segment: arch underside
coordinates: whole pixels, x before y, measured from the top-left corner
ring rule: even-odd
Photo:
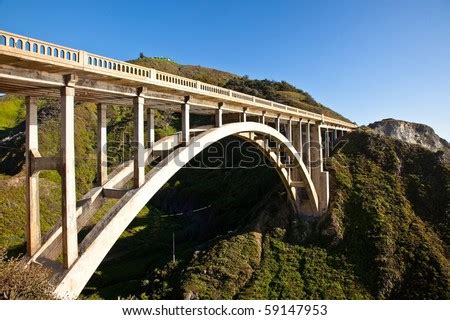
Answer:
[[[179,141],[175,136],[165,138],[166,142],[172,145],[172,151],[165,158],[149,171],[145,178],[145,182],[140,188],[128,190],[101,220],[97,223],[80,244],[79,256],[70,269],[56,275],[57,280],[56,295],[62,298],[76,298],[106,255],[123,232],[139,212],[167,181],[171,178],[193,158],[212,144],[228,136],[237,135],[255,144],[270,159],[282,180],[294,209],[300,212],[302,207],[300,202],[298,188],[291,185],[293,175],[302,181],[302,190],[306,190],[308,201],[307,206],[313,213],[317,212],[319,206],[317,193],[310,176],[298,153],[285,136],[270,126],[254,122],[226,124],[218,128],[212,128],[194,137],[187,146],[175,148]],[[123,185],[124,180],[131,179],[133,172],[132,166],[126,164],[114,172],[111,178],[102,188]],[[280,151],[285,152],[293,164],[292,173],[280,162]],[[146,164],[152,158],[151,154],[156,152],[163,139],[155,144],[154,150],[147,149],[145,154]],[[276,148],[269,147],[266,138],[275,141]],[[102,187],[98,187],[91,192],[101,192]]]

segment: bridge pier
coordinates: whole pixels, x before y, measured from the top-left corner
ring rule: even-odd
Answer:
[[[306,150],[306,166],[310,175],[311,175],[312,170],[311,159],[311,123],[308,119],[307,125],[306,136],[306,144],[305,142]]]
[[[324,131],[324,139],[321,141],[323,141],[324,155],[324,159],[328,159],[330,154],[330,133],[328,127],[326,127]]]
[[[218,107],[215,111],[215,127],[221,127],[223,124],[223,105],[225,105],[221,102],[218,103]]]
[[[338,139],[337,134],[337,130],[338,129],[334,128],[333,133],[333,144],[332,146],[333,150],[336,145]]]
[[[98,103],[97,106],[97,182],[98,186],[103,186],[106,182],[108,177],[107,168],[107,114],[106,116],[107,108],[107,104]]]
[[[242,112],[241,115],[241,122],[247,122],[247,108],[244,107]]]
[[[133,143],[135,147],[134,148],[134,188],[139,188],[144,182],[145,178],[144,155],[144,98],[139,95],[133,99],[134,123],[134,139]]]
[[[296,171],[293,167],[291,174],[293,177],[289,185],[295,189],[294,193],[296,198],[295,199],[297,210],[299,212],[301,211],[302,203],[302,195],[304,184],[302,180],[299,167]],[[291,130],[291,134],[292,142],[291,142],[298,155],[301,160],[302,157],[299,151],[301,148],[302,141],[301,134],[301,130],[300,128],[301,122],[297,123],[299,124],[292,125]]]
[[[185,102],[181,107],[181,122],[182,126],[181,141],[184,145],[188,145],[190,138],[190,112],[189,97],[185,97]]]
[[[74,262],[78,257],[78,230],[77,225],[76,202],[75,160],[74,124],[74,102],[75,90],[73,80],[69,75],[66,85],[61,88],[61,150],[62,162],[61,166],[62,188],[62,227],[63,249],[63,262],[66,269],[70,268]]]
[[[302,121],[304,119],[300,118],[299,123],[298,129],[299,141],[297,149],[299,153],[301,159],[303,160],[303,138]]]
[[[311,178],[316,189],[319,201],[319,214],[326,212],[328,206],[329,196],[329,177],[328,172],[323,171],[323,157],[322,138],[321,127],[319,124],[311,125],[311,130],[310,135],[311,139],[310,144],[310,157],[315,160],[311,164]]]
[[[275,119],[275,131],[276,129],[279,133],[280,131],[280,115],[279,113]]]
[[[290,142],[292,143],[293,142],[292,127],[292,117],[289,117],[287,124],[286,131],[286,136],[289,141]]]
[[[155,109],[151,108],[147,108],[147,144],[148,148],[152,148],[154,146],[155,140]]]
[[[27,213],[26,238],[27,240],[27,254],[30,256],[34,255],[41,246],[40,212],[39,205],[39,172],[33,173],[32,170],[32,151],[38,151],[38,119],[36,98],[32,97],[26,97],[25,103],[26,107],[26,142],[25,146],[26,166],[26,191]]]

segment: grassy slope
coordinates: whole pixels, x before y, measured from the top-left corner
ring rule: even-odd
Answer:
[[[181,279],[182,283],[177,297],[223,299],[241,298],[278,299],[320,298],[343,299],[377,298],[382,299],[448,299],[449,263],[447,257],[448,242],[441,240],[448,238],[448,178],[450,172],[438,155],[423,149],[361,131],[350,134],[348,144],[331,158],[330,167],[335,176],[334,195],[330,215],[320,223],[315,232],[308,231],[308,227],[289,214],[282,201],[266,196],[261,198],[269,200],[249,209],[247,223],[228,236],[216,238],[201,247],[178,275],[171,279]],[[203,182],[200,175],[194,178],[200,186]],[[423,199],[432,199],[432,207]],[[415,188],[419,180],[421,188]],[[175,272],[168,267],[168,272]]]
[[[258,201],[245,215],[251,218],[233,233],[216,239],[199,249],[178,277],[182,280],[179,297],[203,299],[334,299],[366,298],[371,297],[370,293],[359,283],[351,265],[342,254],[329,251],[319,244],[306,242],[307,227],[288,209],[280,184],[264,196],[262,201]]]
[[[350,134],[348,144],[332,158],[332,166],[335,170],[336,182],[336,191],[329,221],[338,244],[335,249],[344,253],[355,266],[355,271],[370,292],[377,298],[448,298],[449,267],[446,249],[447,244],[442,241],[449,229],[434,221],[448,221],[448,186],[440,175],[433,172],[437,170],[448,177],[450,172],[436,155],[426,150],[393,140],[373,135],[369,132],[361,131]],[[419,177],[425,191],[417,189],[412,190],[410,178],[413,173],[417,176],[425,173],[427,178]],[[421,206],[423,197],[442,205],[435,207],[433,213],[426,213]],[[418,157],[428,158],[426,162],[417,161]],[[412,168],[408,165],[412,160],[417,168]]]
[[[22,98],[10,97],[0,97],[0,130],[3,130],[14,127],[17,123],[24,119],[25,115],[24,101]]]

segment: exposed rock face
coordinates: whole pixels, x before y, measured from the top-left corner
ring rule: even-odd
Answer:
[[[379,134],[398,139],[405,142],[419,145],[434,152],[439,151],[443,151],[448,156],[450,153],[450,145],[446,140],[439,137],[432,128],[426,125],[422,124],[393,119],[390,118],[375,122],[367,125],[372,129]]]

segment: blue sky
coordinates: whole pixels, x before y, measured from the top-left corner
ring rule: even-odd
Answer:
[[[365,124],[384,118],[390,117],[429,124],[443,137],[450,141],[450,0],[313,1],[246,1],[242,0],[214,1],[36,1],[0,0],[0,28],[9,31],[124,60],[134,58],[142,51],[148,56],[162,56],[169,57],[180,63],[208,66],[252,77],[287,81],[307,91],[319,101],[360,124]]]

